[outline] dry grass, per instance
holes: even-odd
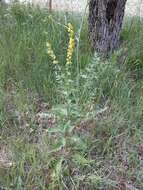
[[[10,158],[11,156],[10,157],[11,154],[7,147],[4,145],[0,145],[0,170],[3,169],[8,169],[13,166],[13,164]]]

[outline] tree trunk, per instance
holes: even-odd
[[[46,3],[46,7],[50,10],[48,11],[52,11],[52,0],[47,0]]]
[[[90,0],[89,5],[89,32],[91,43],[94,49],[95,49],[99,52],[105,55],[110,52],[111,52],[116,48],[118,47],[119,43],[119,41],[120,33],[123,21],[125,8],[126,2],[128,0]]]
[[[49,0],[49,10],[52,11],[52,0]]]

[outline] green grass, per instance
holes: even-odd
[[[93,54],[90,48],[87,36],[87,21],[84,20],[79,47],[79,62],[77,66],[77,43],[73,57],[73,62],[71,66],[66,66],[66,54],[68,43],[68,35],[64,26],[70,21],[73,25],[77,37],[81,20],[74,15],[54,12],[50,13],[46,10],[23,6],[16,4],[11,7],[3,6],[0,7],[0,133],[0,186],[14,190],[43,190],[64,189],[75,190],[79,189],[92,190],[119,190],[126,189],[129,181],[132,190],[134,186],[139,189],[143,189],[143,153],[142,148],[143,140],[143,84],[142,80],[143,64],[142,50],[143,32],[142,21],[138,18],[126,19],[121,36],[122,41],[121,50],[117,51],[107,60],[101,60],[97,54]],[[51,43],[54,51],[59,61],[59,65],[54,65],[47,54],[46,43],[47,41]]]
[[[142,18],[135,17],[131,18],[133,19],[127,18],[125,21],[123,31],[121,35],[122,36],[124,41],[124,45],[127,49],[126,48],[127,58],[126,57],[127,68],[132,71],[133,71],[136,78],[141,78],[143,77],[142,73],[143,65],[143,56],[142,52],[143,46],[142,39],[143,41],[143,26],[142,22],[143,22]]]

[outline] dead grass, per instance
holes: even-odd
[[[0,169],[6,169],[6,170],[12,167],[13,165],[13,163],[10,158],[11,156],[11,152],[7,147],[7,146],[1,144],[0,147]]]

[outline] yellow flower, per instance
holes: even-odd
[[[59,61],[55,60],[54,59],[53,64],[58,64],[58,62]]]
[[[53,64],[58,64],[58,62],[56,58],[56,56],[53,50],[52,51],[52,47],[50,43],[48,41],[46,44],[47,48],[47,52],[49,56],[52,60]]]
[[[74,29],[71,23],[68,23],[68,32],[75,30]]]
[[[46,44],[47,47],[51,49],[51,45],[48,41]]]
[[[67,65],[72,64],[72,57],[75,46],[74,31],[74,29],[71,23],[68,23],[67,30],[69,34],[69,42],[67,51],[67,55],[66,64],[69,64]]]

